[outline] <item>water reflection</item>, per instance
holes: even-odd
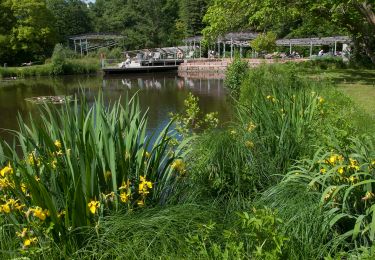
[[[25,99],[38,96],[77,95],[84,94],[89,102],[94,102],[99,92],[102,92],[106,102],[112,102],[116,100],[120,97],[130,96],[138,92],[139,99],[141,108],[149,114],[148,129],[162,129],[169,120],[169,113],[182,111],[184,106],[184,101],[190,91],[200,99],[199,104],[202,112],[206,113],[215,111],[219,112],[219,117],[222,122],[228,121],[231,113],[229,103],[227,102],[222,79],[208,79],[184,77],[179,76],[175,73],[158,73],[156,74],[146,74],[120,75],[108,77],[96,76],[73,76],[54,78],[45,78],[31,79],[8,82],[0,82],[0,137],[9,139],[9,134],[2,129],[18,129],[17,122],[17,113],[25,119],[29,114],[38,115],[38,105],[25,101]]]

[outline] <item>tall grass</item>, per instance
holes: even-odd
[[[264,66],[250,71],[244,81],[241,90],[239,113],[239,121],[243,124],[243,129],[247,129],[250,124],[254,126],[251,132],[257,143],[268,155],[265,160],[275,164],[276,173],[282,173],[289,167],[294,160],[306,154],[309,149],[309,141],[314,134],[315,129],[319,123],[320,118],[319,112],[324,99],[318,95],[315,91],[317,83],[305,80],[294,74],[293,70],[280,66]]]
[[[0,67],[0,78],[6,78],[13,77],[22,78],[44,76],[64,75],[85,74],[94,74],[99,71],[100,67],[98,59],[92,58],[86,58],[82,59],[67,59],[60,71],[57,74],[52,63],[48,63],[41,65],[36,65],[25,67],[10,67],[6,68]]]
[[[16,136],[20,149],[19,153],[14,145],[3,144],[0,150],[0,161],[3,167],[1,174],[2,186],[0,192],[2,203],[0,213],[20,230],[25,227],[31,231],[23,239],[24,246],[32,234],[36,234],[38,241],[48,240],[67,243],[73,230],[99,223],[102,217],[113,211],[124,210],[131,211],[154,205],[166,203],[177,187],[176,183],[185,180],[172,164],[177,160],[181,161],[184,155],[183,144],[175,149],[170,144],[172,137],[169,130],[170,124],[155,138],[146,137],[146,114],[142,113],[135,97],[125,101],[123,107],[119,101],[108,107],[105,106],[100,95],[92,107],[83,99],[72,104],[67,104],[60,109],[54,106],[44,105],[40,111],[40,120],[31,117],[29,126],[19,117],[19,131]]]

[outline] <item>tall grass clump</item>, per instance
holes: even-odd
[[[1,172],[0,181],[0,214],[18,233],[23,249],[27,249],[37,244],[41,246],[49,242],[57,243],[62,242],[66,247],[71,239],[80,237],[76,230],[90,226],[99,225],[102,217],[113,211],[136,211],[151,206],[167,203],[168,199],[176,190],[177,184],[185,179],[179,166],[183,163],[184,151],[181,146],[172,147],[169,125],[157,136],[152,138],[146,136],[146,114],[141,112],[135,97],[125,101],[123,106],[119,101],[108,107],[103,104],[102,96],[91,106],[83,99],[59,108],[47,105],[40,108],[40,119],[30,118],[30,124],[19,118],[19,130],[16,134],[18,146],[6,144],[1,144],[0,155]],[[82,243],[82,240],[73,239],[73,243]]]
[[[320,194],[320,202],[330,220],[330,226],[337,234],[335,238],[338,241],[345,241],[347,249],[353,248],[358,245],[367,247],[371,246],[375,238],[375,208],[373,201],[375,198],[374,192],[375,186],[375,147],[373,138],[356,138],[352,139],[350,145],[343,147],[337,147],[333,150],[328,150],[323,148],[319,149],[312,158],[300,161],[295,166],[288,174],[284,181],[291,183],[298,183],[305,186],[310,192],[314,192]]]
[[[316,91],[318,84],[314,82],[306,80],[296,75],[294,71],[288,67],[276,66],[262,66],[258,68],[250,70],[246,78],[242,83],[241,92],[239,100],[239,121],[242,125],[242,129],[247,129],[251,132],[258,149],[266,152],[265,162],[274,164],[275,168],[275,173],[283,173],[291,164],[296,159],[309,153],[309,149],[311,144],[316,141],[315,137],[317,127],[321,121],[322,115],[320,112],[324,102],[324,98],[318,95]]]

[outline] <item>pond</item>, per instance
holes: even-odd
[[[19,80],[0,81],[0,138],[10,142],[11,138],[10,130],[18,130],[17,115],[27,118],[29,114],[38,115],[38,105],[24,99],[41,96],[78,95],[83,93],[89,102],[93,102],[101,90],[105,100],[109,103],[127,95],[131,96],[138,91],[140,105],[143,111],[148,110],[148,130],[152,131],[154,130],[159,131],[169,122],[170,116],[170,112],[182,112],[184,109],[184,101],[190,92],[199,97],[199,105],[203,113],[215,112],[219,112],[219,119],[221,123],[227,122],[230,118],[231,114],[231,107],[226,94],[223,84],[223,80],[219,78],[195,77],[193,78],[186,75],[182,77],[175,73],[159,73],[155,74],[145,74],[119,75],[108,77],[104,77],[100,75],[92,76],[69,76],[54,78],[38,78]]]

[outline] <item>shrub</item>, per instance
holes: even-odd
[[[238,58],[235,58],[232,64],[231,63],[227,70],[225,79],[224,84],[231,92],[234,97],[238,97],[240,91],[240,87],[243,80],[247,72],[249,67],[247,62]]]

